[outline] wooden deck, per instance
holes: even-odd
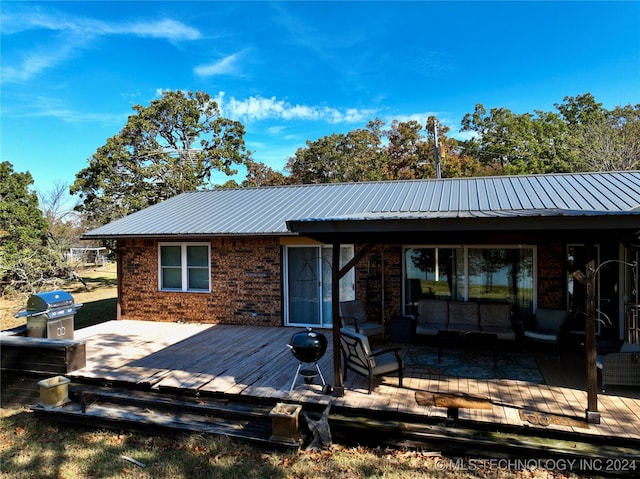
[[[122,320],[108,322],[76,331],[75,338],[86,340],[87,366],[66,375],[71,378],[95,380],[106,383],[131,384],[161,390],[184,390],[262,398],[281,398],[285,401],[325,405],[332,401],[332,407],[374,411],[392,411],[432,418],[447,418],[448,408],[429,405],[419,406],[414,395],[418,391],[437,393],[460,393],[488,398],[492,406],[487,409],[458,409],[458,419],[494,425],[536,428],[577,433],[594,436],[640,440],[640,389],[614,388],[598,395],[601,424],[587,424],[584,420],[587,398],[583,368],[580,358],[566,357],[559,363],[554,354],[537,354],[538,364],[545,378],[546,385],[514,380],[483,380],[428,375],[414,370],[405,371],[404,388],[398,388],[397,376],[386,377],[378,382],[372,394],[367,394],[367,379],[350,371],[345,385],[345,396],[336,398],[323,393],[318,378],[309,386],[298,377],[293,392],[288,394],[298,363],[287,347],[288,341],[298,330],[290,328],[244,327],[224,325],[200,325]],[[532,423],[521,415],[521,411],[534,411],[568,420],[563,424],[540,425]],[[333,384],[331,332],[323,331],[329,341],[329,348],[319,364],[327,383]]]

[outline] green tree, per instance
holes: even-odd
[[[45,217],[47,222],[49,231],[48,240],[49,247],[55,250],[55,254],[62,258],[69,252],[71,248],[79,246],[81,242],[80,239],[84,231],[82,215],[75,211],[72,206],[68,204],[69,196],[68,197],[69,185],[62,182],[56,182],[49,191],[42,192],[38,192],[39,206]],[[82,246],[89,246],[87,243]]]
[[[478,104],[472,114],[467,113],[462,120],[462,131],[474,132],[472,139],[462,142],[462,153],[477,159],[482,164],[507,174],[542,173],[552,173],[569,171],[575,167],[576,159],[567,141],[570,134],[568,127],[558,114],[551,112],[535,111],[535,113],[516,114],[505,108],[493,108],[488,113],[482,104]]]
[[[107,140],[106,144],[98,149],[88,161],[90,165],[78,173],[70,190],[72,194],[78,194],[83,202],[76,209],[87,214],[90,221],[95,225],[103,224],[136,211],[183,192],[212,186],[210,182],[212,171],[221,171],[228,175],[237,173],[233,166],[242,164],[251,155],[245,149],[243,124],[221,117],[217,103],[205,92],[166,91],[160,99],[152,101],[148,107],[137,105],[133,107],[134,113],[120,132]]]
[[[410,179],[423,178],[429,169],[425,166],[432,162],[434,155],[433,139],[430,143],[428,136],[424,137],[422,125],[416,121],[401,122],[393,120],[389,129],[385,132],[388,142],[384,150],[386,160],[384,163],[385,179]]]
[[[3,293],[19,290],[34,291],[49,279],[56,276],[61,268],[62,258],[54,254],[52,249],[48,247],[48,238],[49,230],[47,221],[39,208],[38,195],[29,189],[34,180],[29,172],[23,173],[15,172],[11,163],[3,161],[0,165],[0,279]]]
[[[313,141],[306,141],[306,148],[299,148],[296,152],[294,157],[290,158],[285,168],[288,172],[292,183],[314,183],[353,182],[382,179],[384,177],[380,167],[382,158],[381,153],[381,120],[375,120],[368,123],[367,128],[354,130],[344,134],[332,134]]]
[[[571,131],[570,144],[579,160],[583,163],[585,168],[594,171],[611,171],[636,169],[640,167],[640,105],[617,106],[612,110],[607,110],[603,108],[601,103],[597,103],[591,93],[575,97],[565,97],[563,103],[556,105]]]
[[[289,183],[289,178],[283,174],[272,169],[263,163],[249,159],[245,162],[245,166],[247,169],[247,174],[246,179],[242,182],[242,186],[245,187],[273,186],[285,185]]]
[[[494,108],[488,113],[482,104],[476,105],[474,112],[466,114],[462,121],[462,131],[472,132],[474,137],[461,143],[461,152],[479,161],[482,165],[507,174],[546,173],[634,169],[640,167],[640,105],[617,107],[609,111],[589,93],[574,97],[566,96],[561,103],[555,104],[556,111],[548,112],[537,110],[532,113],[516,114],[505,108]]]

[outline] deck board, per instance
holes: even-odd
[[[333,405],[357,410],[364,409],[377,412],[395,411],[437,418],[447,418],[447,408],[416,404],[415,391],[427,391],[435,393],[463,393],[478,397],[487,397],[492,403],[492,408],[484,410],[460,409],[459,418],[473,421],[514,426],[523,426],[518,410],[526,409],[584,419],[587,395],[581,384],[584,380],[584,368],[579,358],[560,362],[547,356],[538,357],[538,363],[547,384],[538,384],[506,379],[482,380],[431,375],[423,371],[405,370],[404,388],[398,388],[398,376],[393,374],[375,381],[373,393],[368,394],[368,379],[348,370],[344,396],[335,398],[323,393],[320,378],[316,377],[310,386],[298,377],[293,392],[289,391],[298,363],[287,347],[290,337],[300,330],[293,328],[271,328],[254,326],[206,325],[123,320],[108,322],[76,331],[76,339],[85,339],[87,346],[87,364],[85,368],[69,373],[68,377],[97,379],[143,384],[150,387],[275,398],[326,405],[331,401]],[[553,425],[546,427],[594,435],[640,439],[640,391],[636,388],[614,388],[598,395],[601,424],[592,424],[587,428]],[[328,338],[328,350],[318,363],[327,384],[334,384],[331,331],[322,331]]]

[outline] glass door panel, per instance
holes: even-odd
[[[286,260],[287,290],[287,305],[285,321],[287,325],[306,326],[331,327],[332,323],[332,304],[331,300],[332,270],[332,246],[308,246],[302,247],[292,246],[287,248]],[[341,300],[347,300],[354,299],[354,274],[353,269],[340,280],[339,296]],[[347,245],[340,248],[340,267],[344,266],[353,256],[353,246]]]
[[[287,284],[288,298],[288,323],[300,325],[321,325],[320,298],[320,285],[321,285],[317,247],[288,247],[287,252],[288,280]]]

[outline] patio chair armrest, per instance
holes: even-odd
[[[392,353],[396,355],[399,359],[399,353],[401,350],[401,348],[387,348],[389,349],[384,349],[373,351],[371,353],[368,357],[372,358],[388,353]]]
[[[354,316],[350,316],[344,315],[340,317],[342,322],[344,326],[349,325],[353,325],[357,330],[358,319]]]

